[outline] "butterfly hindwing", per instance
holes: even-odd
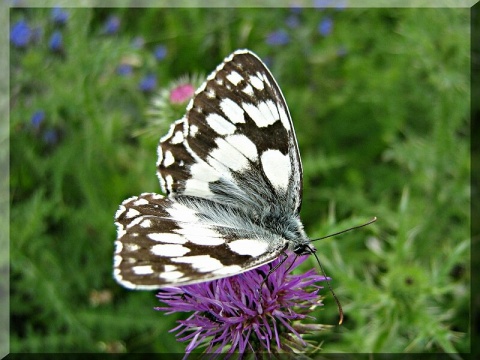
[[[242,219],[240,214],[219,204],[208,200],[194,201],[185,197],[177,202],[157,194],[145,193],[137,197],[133,197],[124,201],[117,212],[116,219],[118,238],[116,242],[114,275],[117,281],[129,288],[146,289],[153,289],[178,283],[182,285],[220,278],[240,273],[252,269],[276,258],[287,244],[279,238],[275,238],[246,219]]]

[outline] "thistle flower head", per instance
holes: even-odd
[[[315,283],[326,280],[324,276],[317,275],[314,269],[299,275],[294,275],[290,272],[306,259],[306,256],[296,258],[291,254],[287,260],[268,276],[262,287],[262,283],[267,273],[281,262],[280,258],[271,263],[238,275],[213,281],[180,287],[171,287],[163,290],[156,296],[167,305],[155,309],[169,313],[194,311],[186,320],[179,321],[180,325],[170,331],[177,331],[178,341],[189,341],[186,351],[186,355],[199,346],[206,347],[206,353],[226,354],[271,353],[304,351],[314,347],[301,337],[308,332],[318,331],[326,327],[325,325],[303,324],[299,321],[307,318],[316,307],[322,305],[321,298],[318,294],[321,287]]]
[[[159,128],[166,128],[170,122],[180,118],[185,114],[185,107],[188,102],[194,95],[194,90],[198,88],[205,78],[201,75],[195,74],[190,76],[183,76],[171,82],[166,86],[160,89],[152,98],[151,105],[147,112],[148,118],[148,122],[146,127],[135,132],[134,135],[148,134],[157,138]]]

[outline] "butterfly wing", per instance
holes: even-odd
[[[301,206],[302,176],[302,168],[295,133],[286,103],[279,87],[270,72],[258,57],[247,50],[238,50],[224,60],[197,91],[187,108],[186,116],[173,124],[168,134],[161,140],[158,150],[157,172],[163,191],[171,196],[184,195],[199,197],[248,209],[258,211],[273,203],[277,203],[283,207],[282,211],[298,215]]]
[[[114,258],[114,278],[125,287],[137,289],[156,289],[163,286],[178,284],[183,285],[206,281],[241,273],[273,260],[283,251],[288,244],[278,238],[272,238],[272,234],[247,219],[239,220],[241,215],[235,214],[235,210],[210,200],[192,201],[185,197],[179,200],[172,200],[157,194],[145,193],[137,197],[133,197],[124,201],[117,212],[116,221],[118,236]]]
[[[129,288],[153,289],[172,284],[182,285],[220,278],[246,271],[274,260],[294,239],[305,238],[298,215],[301,206],[302,168],[295,134],[286,103],[278,86],[269,71],[257,56],[247,50],[235,52],[224,60],[197,91],[188,106],[186,115],[172,125],[167,135],[161,139],[158,149],[157,171],[162,189],[168,197],[147,193],[124,201],[116,215],[117,236],[114,266],[114,275],[118,282]]]

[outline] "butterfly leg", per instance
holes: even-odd
[[[260,303],[262,300],[262,289],[271,273],[272,273],[278,269],[287,259],[288,258],[288,254],[287,254],[284,249],[280,254],[281,257],[282,255],[282,258],[279,263],[269,270],[267,274],[265,275],[263,280],[260,285],[259,292],[259,297]]]

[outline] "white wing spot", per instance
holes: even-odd
[[[278,112],[276,110],[275,106],[272,101],[268,100],[269,101],[258,103],[258,107],[263,116],[263,120],[265,121],[265,125],[263,126],[267,126],[273,124],[277,121],[279,120]],[[274,114],[272,111],[272,107],[275,109]],[[261,125],[256,124],[259,126]]]
[[[169,272],[162,273],[158,276],[160,277],[167,280],[175,280],[182,277],[184,275],[183,272],[177,271],[173,271]]]
[[[244,110],[236,103],[232,100],[227,98],[223,99],[220,103],[220,107],[223,112],[230,121],[235,124],[241,123],[245,123]]]
[[[217,138],[215,142],[217,144],[217,148],[210,152],[210,156],[214,159],[230,168],[231,170],[235,171],[239,171],[243,170],[247,168],[249,164],[247,158],[240,152],[222,138]]]
[[[213,195],[209,188],[209,183],[216,181],[220,179],[219,173],[206,163],[202,161],[201,162],[195,163],[190,167],[191,178],[186,181],[184,194],[189,195],[197,195],[201,194],[206,195]]]
[[[194,223],[198,221],[197,213],[193,210],[184,205],[181,204],[177,202],[173,202],[171,207],[166,208],[166,210],[170,215],[173,219],[181,219],[182,222],[185,222]]]
[[[291,171],[291,166],[289,156],[288,154],[284,155],[278,150],[267,150],[261,155],[261,159],[262,167],[268,179],[274,188],[283,190],[283,191],[287,190]]]
[[[256,76],[252,76],[254,75],[250,76],[249,81],[255,88],[259,90],[263,90],[264,86],[264,82],[259,78]]]
[[[196,269],[200,272],[211,272],[222,268],[223,264],[218,260],[208,255],[199,255],[195,256],[189,256],[174,258],[170,260],[173,262],[180,263],[184,263],[191,264],[192,267]]]
[[[151,220],[147,219],[143,221],[140,224],[141,227],[144,228],[150,228],[151,226]]]
[[[183,134],[181,131],[176,131],[173,138],[171,139],[170,143],[175,145],[180,143],[183,142],[184,139]]]
[[[224,244],[225,240],[221,234],[211,229],[206,227],[194,226],[173,230],[178,234],[182,235],[186,240],[192,243],[200,245],[212,246]]]
[[[171,151],[166,151],[164,157],[163,165],[166,167],[168,167],[173,164],[174,164],[175,160],[173,155]]]
[[[173,271],[177,269],[177,266],[173,265],[164,265],[164,270],[165,272],[169,272]]]
[[[228,266],[225,266],[219,269],[214,271],[213,273],[217,275],[226,275],[235,274],[239,273],[242,269],[242,267],[238,265],[232,265]]]
[[[191,250],[181,245],[167,244],[158,244],[151,247],[151,253],[158,256],[167,257],[179,257],[183,256]]]
[[[152,240],[165,243],[174,244],[184,244],[188,241],[185,238],[180,235],[169,233],[150,233],[146,236]]]
[[[125,216],[127,218],[132,218],[136,216],[140,215],[140,212],[132,208],[129,208]]]
[[[214,131],[220,135],[230,135],[234,133],[237,127],[223,117],[217,114],[214,113],[207,115],[206,120],[208,124]]]
[[[225,140],[240,152],[251,161],[256,161],[258,158],[258,153],[256,145],[245,135],[232,135],[225,138]]]
[[[243,103],[243,107],[250,117],[255,123],[259,127],[266,127],[276,122],[277,121],[270,111],[268,105],[264,102],[258,104],[258,107],[253,104],[247,103]]]
[[[132,271],[137,275],[146,275],[153,274],[154,272],[151,266],[152,265],[138,265],[140,266],[136,266],[132,267]]]
[[[166,187],[169,191],[172,191],[173,187],[173,177],[171,175],[168,175],[165,177]]]
[[[194,137],[197,133],[199,129],[198,128],[196,125],[190,125],[189,129],[190,135],[190,136]]]
[[[122,224],[121,224],[117,222],[115,223],[117,227],[117,238],[119,239],[125,235],[126,233],[126,231]]]
[[[146,199],[142,198],[137,199],[139,200],[134,201],[134,203],[133,204],[137,206],[144,205],[150,204],[149,203]]]
[[[119,255],[114,255],[114,267],[116,267],[120,266],[120,265],[122,261],[122,257]]]
[[[239,83],[245,79],[238,73],[234,71],[225,77],[235,86]]]
[[[208,88],[210,89],[207,89],[204,93],[207,97],[212,99],[215,98],[216,94],[214,90],[212,88]]]
[[[123,249],[123,245],[120,241],[116,241],[115,244],[115,249],[114,253],[117,254],[121,253]]]
[[[250,96],[254,96],[254,92],[252,86],[249,84],[247,84],[243,90],[242,88],[242,92],[244,92],[246,94]]]
[[[132,243],[125,243],[124,246],[125,251],[128,252],[134,252],[139,250],[140,248],[140,246],[136,244]]]
[[[280,119],[282,123],[285,128],[290,130],[291,129],[291,125],[286,109],[282,106],[278,106],[278,108],[277,108],[279,113]]]
[[[142,216],[140,216],[133,220],[128,224],[127,225],[127,229],[132,228],[132,227],[137,225],[143,221],[144,217]],[[130,210],[134,210],[133,211],[138,213],[139,212],[133,209]],[[132,236],[134,235],[132,234],[131,234]]]
[[[264,241],[257,240],[251,239],[239,239],[228,243],[229,248],[236,253],[240,255],[248,255],[254,257],[264,254],[268,249],[268,242]]]

